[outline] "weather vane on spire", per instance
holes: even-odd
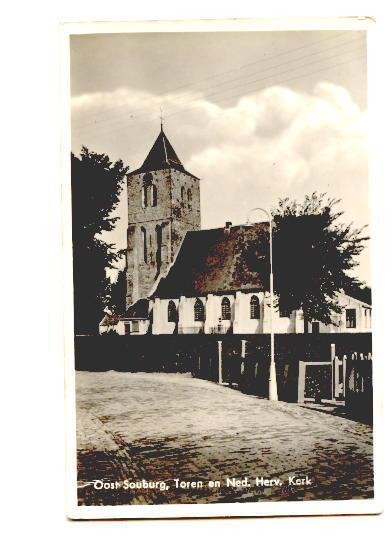
[[[164,119],[162,107],[160,107],[160,118],[161,132],[163,129],[163,123]]]

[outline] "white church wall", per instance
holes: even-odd
[[[298,333],[299,330],[303,329],[303,324],[301,327],[300,318],[297,317],[296,312],[291,312],[290,315],[284,316],[281,315],[278,307],[274,305],[273,312],[273,329],[275,333]],[[270,300],[270,296],[266,295],[263,302],[263,324],[262,333],[271,333]]]
[[[233,327],[233,323],[235,311],[235,295],[217,295],[209,294],[207,298],[206,317],[204,331],[206,334],[217,333],[227,333]],[[230,303],[230,319],[222,319],[222,301],[226,297]]]
[[[236,293],[235,300],[234,315],[233,332],[236,334],[256,334],[264,332],[263,331],[264,301],[264,292],[254,293],[246,293],[239,291]],[[254,295],[258,298],[260,307],[260,316],[256,319],[251,319],[251,300]]]
[[[194,308],[197,297],[189,297],[181,296],[179,303],[179,313],[178,334],[196,334],[203,333],[204,329],[205,321],[196,321]],[[205,315],[206,313],[206,305],[207,299],[204,297],[199,297],[199,298],[203,304]]]
[[[238,291],[236,294],[218,295],[210,294],[205,297],[183,297],[172,299],[177,309],[179,334],[199,334],[226,333],[232,330],[234,334],[247,334],[270,333],[270,310],[269,297],[262,292],[256,293]],[[314,327],[312,327],[312,321],[308,323],[308,333],[312,333],[312,328],[316,328],[319,333],[362,332],[371,331],[371,307],[342,293],[339,298],[341,304],[345,309],[342,314],[337,314],[334,318],[336,323],[327,325],[320,323]],[[304,317],[302,311],[294,311],[283,317],[277,306],[273,312],[273,328],[275,333],[304,333]],[[176,332],[177,323],[168,321],[168,307],[170,299],[163,299],[155,298],[153,305],[153,334],[172,334]],[[251,299],[253,295],[259,299],[260,307],[260,319],[251,319]],[[194,307],[197,299],[201,300],[204,307],[205,321],[196,321]],[[226,296],[230,301],[231,320],[222,320],[222,300]],[[355,326],[350,327],[347,316],[355,316]],[[119,322],[119,333],[125,333]],[[346,309],[356,311],[347,314]],[[146,326],[144,334],[148,329],[148,320]],[[145,329],[141,325],[140,334]]]
[[[176,322],[168,321],[168,308],[170,300],[172,300],[176,306],[177,310],[177,315],[179,310],[179,299],[163,299],[155,298],[153,305],[153,323],[152,334],[174,334],[176,327]]]

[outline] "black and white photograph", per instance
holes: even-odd
[[[74,414],[68,460],[74,518],[115,518],[121,508],[121,518],[186,516],[349,513],[376,512],[373,502],[376,497],[373,428],[375,422],[374,365],[378,358],[372,350],[372,305],[368,90],[369,21],[347,24],[265,25],[261,20],[252,23],[200,21],[190,24],[145,23],[112,32],[112,26],[69,31],[69,150],[65,156],[69,165],[69,232],[72,236],[72,331],[67,359]]]

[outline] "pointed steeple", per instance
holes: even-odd
[[[183,165],[165,134],[162,127],[158,136],[142,166],[143,169],[150,171],[168,167],[174,167],[183,169]]]
[[[145,160],[140,168],[130,173],[132,174],[141,173],[163,169],[169,168],[173,168],[187,173],[175,151],[163,130],[163,127],[161,123],[161,130]]]

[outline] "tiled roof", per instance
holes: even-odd
[[[239,290],[264,290],[268,278],[268,224],[260,223],[249,226],[236,226],[227,231],[223,228],[197,231],[189,231],[186,235],[174,264],[165,278],[160,281],[153,296],[164,298],[187,296],[201,296],[211,293],[218,293],[233,292]],[[264,241],[260,242],[260,237],[264,237]]]
[[[112,315],[107,313],[100,323],[101,326],[115,326],[118,322],[120,318],[120,316],[115,314]]]
[[[125,314],[120,317],[123,319],[147,319],[148,317],[149,303],[148,299],[140,299],[137,301],[128,308]]]
[[[141,167],[129,173],[128,175],[133,175],[146,172],[159,170],[169,168],[173,168],[183,172],[194,177],[196,177],[186,171],[183,165],[163,130],[161,130],[151,149]]]

